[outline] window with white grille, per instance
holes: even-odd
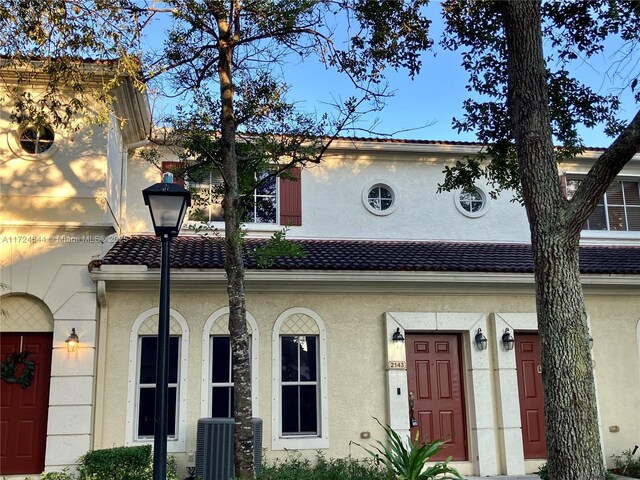
[[[584,226],[584,230],[617,231],[640,231],[640,184],[639,180],[616,179],[609,187],[603,197],[599,199],[593,212],[588,219]],[[571,199],[582,180],[578,178],[568,178],[566,184],[567,199]]]

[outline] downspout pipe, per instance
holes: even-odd
[[[96,284],[98,310],[96,336],[96,350],[97,354],[96,365],[94,375],[94,392],[93,427],[92,450],[104,448],[103,441],[103,419],[104,415],[106,383],[105,379],[106,369],[107,333],[108,305],[107,299],[106,282],[100,279]]]

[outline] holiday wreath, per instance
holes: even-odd
[[[22,351],[24,352],[9,354],[0,366],[0,377],[9,384],[17,383],[24,389],[30,386],[34,375],[36,366],[34,361],[27,358],[31,353],[27,351]],[[20,365],[22,365],[22,373],[19,372]]]

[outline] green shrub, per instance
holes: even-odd
[[[80,458],[80,466],[79,471],[81,479],[102,480],[146,480],[151,478],[149,468],[152,463],[152,449],[150,445],[130,447],[119,447],[97,450],[89,452]]]
[[[383,425],[378,422],[386,432],[388,445],[378,441],[378,446],[374,446],[374,450],[363,447],[371,456],[379,459],[389,470],[393,471],[398,480],[430,480],[437,477],[442,480],[449,479],[456,479],[463,480],[463,478],[455,468],[449,466],[450,456],[443,462],[437,462],[427,467],[426,463],[441,450],[445,442],[441,440],[436,440],[432,442],[420,443],[418,434],[416,434],[415,442],[408,441],[408,446],[391,427]]]
[[[68,473],[68,469],[65,468],[62,472],[51,472],[43,473],[40,478],[40,480],[73,480],[74,477]]]
[[[548,468],[546,463],[543,463],[538,469],[535,473],[539,476],[541,480],[549,480],[548,473]]]
[[[285,460],[264,464],[259,480],[380,480],[390,480],[394,478],[392,474],[372,461],[368,460],[358,460],[351,457],[336,459],[326,459],[324,455],[319,452],[314,462],[294,453]]]
[[[79,479],[84,480],[151,480],[153,476],[152,450],[151,445],[130,447],[119,447],[90,451],[79,459]],[[172,456],[167,459],[167,480],[177,480],[175,460]],[[67,480],[65,479],[50,479],[54,480]]]
[[[640,479],[640,457],[635,457],[634,455],[638,448],[637,446],[632,452],[630,449],[624,451],[620,454],[611,455],[614,462],[616,473],[629,477]]]

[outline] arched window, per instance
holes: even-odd
[[[229,317],[229,307],[224,307],[219,309],[211,315],[205,324],[203,331],[202,345],[201,402],[201,417],[233,417],[233,399],[234,385],[231,370],[231,352],[228,323]],[[251,363],[252,405],[253,416],[258,417],[259,353],[259,335],[257,322],[251,314],[247,312],[247,328],[250,339],[249,343]]]
[[[273,398],[272,413],[272,449],[309,449],[328,448],[328,404],[326,330],[322,319],[314,311],[304,308],[296,307],[283,312],[278,318],[274,326],[272,338],[273,357],[272,370],[273,374],[272,387]]]
[[[132,327],[130,337],[129,372],[128,371],[129,384],[127,406],[127,419],[125,431],[127,444],[152,443],[154,434],[154,423],[158,314],[158,308],[153,308],[139,315]],[[169,387],[168,398],[169,419],[168,430],[168,452],[185,452],[187,378],[189,334],[186,320],[177,311],[170,309],[169,367],[168,374]]]

